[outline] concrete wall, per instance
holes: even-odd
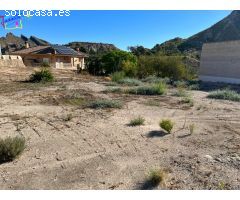
[[[228,41],[230,42],[208,43],[203,45],[202,49],[200,65],[199,76],[200,80],[205,81],[219,82],[234,83],[240,83],[240,41]]]
[[[21,57],[20,56],[8,55],[3,55],[1,56],[0,57],[0,67],[25,67],[24,63],[23,62]]]

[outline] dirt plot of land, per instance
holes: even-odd
[[[160,186],[155,189],[240,189],[240,103],[234,102],[206,99],[208,92],[193,91],[194,107],[186,107],[179,102],[179,97],[175,97],[170,94],[162,96],[143,96],[116,94],[103,92],[108,87],[104,79],[85,75],[78,75],[73,72],[61,70],[53,72],[57,80],[50,84],[35,84],[19,82],[26,79],[33,70],[28,68],[24,69],[13,69],[1,68],[0,85],[0,129],[1,137],[21,135],[25,137],[27,142],[26,148],[21,156],[14,161],[0,165],[0,189],[153,189],[147,187],[145,183],[149,170],[159,168],[168,170],[166,185]],[[84,102],[99,98],[110,99],[116,99],[121,101],[125,104],[122,109],[95,110],[83,107]],[[175,122],[173,134],[166,134],[159,128],[159,120],[169,118]],[[144,126],[128,127],[130,120],[140,115],[146,119]],[[195,123],[195,131],[190,136],[188,126]],[[68,97],[74,97],[71,101]]]

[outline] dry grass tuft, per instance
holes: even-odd
[[[2,163],[12,161],[19,155],[22,153],[25,148],[25,139],[22,137],[16,137],[10,138],[12,137],[8,137],[4,139],[0,139],[0,163]]]

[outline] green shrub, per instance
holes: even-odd
[[[221,99],[226,100],[235,101],[239,102],[240,100],[240,94],[234,91],[227,89],[223,90],[217,90],[212,92],[207,96],[208,98],[217,99]]]
[[[115,72],[112,74],[111,75],[111,80],[114,82],[118,82],[123,79],[125,78],[125,73],[122,71],[118,71],[120,72]]]
[[[8,137],[5,139],[0,139],[0,163],[8,162],[13,160],[19,155],[22,153],[25,147],[25,139],[21,137],[16,137],[10,138],[12,137]]]
[[[159,169],[153,169],[155,170],[151,170],[149,173],[148,181],[152,184],[151,185],[156,187],[157,186],[160,184],[165,184],[167,175],[166,171]]]
[[[33,74],[30,76],[30,80],[28,81],[33,82],[51,82],[55,79],[54,78],[51,72],[51,71],[45,68],[43,69],[40,70],[42,71],[37,71]]]
[[[139,126],[144,124],[145,120],[144,118],[139,116],[139,117],[136,118],[131,120],[129,124],[131,126]]]
[[[129,86],[138,86],[142,84],[142,82],[136,79],[130,78],[126,78],[119,80],[118,83],[121,84]]]
[[[131,94],[142,95],[163,95],[166,91],[166,84],[162,83],[158,83],[158,84],[151,85],[149,86],[145,86],[134,88],[127,90],[127,92]]]
[[[159,123],[161,124],[159,124],[161,128],[165,130],[166,132],[170,134],[173,128],[174,124],[170,119],[164,119]]]
[[[123,105],[122,104],[120,101],[110,100],[105,99],[101,100],[98,100],[90,102],[88,105],[89,108],[98,109],[114,108],[120,108],[118,109],[122,108]]]

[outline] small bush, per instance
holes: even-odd
[[[208,98],[217,99],[221,99],[226,100],[235,101],[239,102],[240,100],[240,94],[234,91],[227,89],[223,90],[218,90],[211,92],[208,96]]]
[[[139,116],[139,117],[136,118],[131,120],[129,124],[129,126],[137,126],[144,125],[145,119],[144,118]]]
[[[88,106],[89,108],[98,109],[114,108],[119,108],[119,109],[123,107],[121,106],[123,106],[121,102],[113,100],[109,100],[105,99],[106,100],[97,100],[89,103]]]
[[[158,83],[162,82],[166,84],[170,83],[170,79],[166,77],[167,78],[162,78],[154,76],[149,76],[141,80],[144,82],[151,83]]]
[[[195,128],[195,124],[191,124],[189,125],[189,129],[191,136],[194,132]]]
[[[160,127],[166,131],[167,131],[168,134],[170,134],[173,128],[174,124],[170,119],[164,119],[160,122],[159,126],[160,124]]]
[[[194,107],[194,101],[192,97],[192,95],[191,97],[188,93],[188,95],[183,97],[181,101],[183,103],[190,104],[188,105],[192,107],[193,105]]]
[[[129,86],[138,86],[142,84],[142,82],[136,79],[130,78],[126,78],[119,80],[118,83],[121,84]]]
[[[178,87],[176,93],[174,93],[174,96],[181,97],[186,97],[188,95],[186,90],[185,89],[180,87],[179,89]]]
[[[186,81],[174,81],[173,83],[173,87],[174,86],[178,88],[187,88],[187,84]]]
[[[166,179],[167,175],[166,171],[159,169],[154,169],[156,170],[151,170],[149,173],[148,181],[152,184],[151,185],[156,187],[157,186],[160,184],[165,184]]]
[[[200,85],[198,84],[193,84],[188,87],[190,90],[200,90]]]
[[[55,79],[54,78],[51,72],[51,71],[45,68],[40,71],[37,71],[33,74],[30,76],[30,80],[28,81],[33,82],[51,82]]]
[[[131,94],[142,95],[163,95],[166,91],[166,84],[162,83],[157,83],[159,84],[155,84],[150,86],[145,86],[134,88],[127,90],[127,92]]]
[[[122,71],[118,71],[120,72],[116,72],[112,74],[111,75],[111,80],[114,82],[118,82],[123,79],[125,78],[125,73]]]
[[[8,137],[5,139],[0,139],[0,163],[2,163],[12,161],[19,155],[22,153],[25,147],[25,139],[21,137],[16,137],[10,138],[12,137]]]

